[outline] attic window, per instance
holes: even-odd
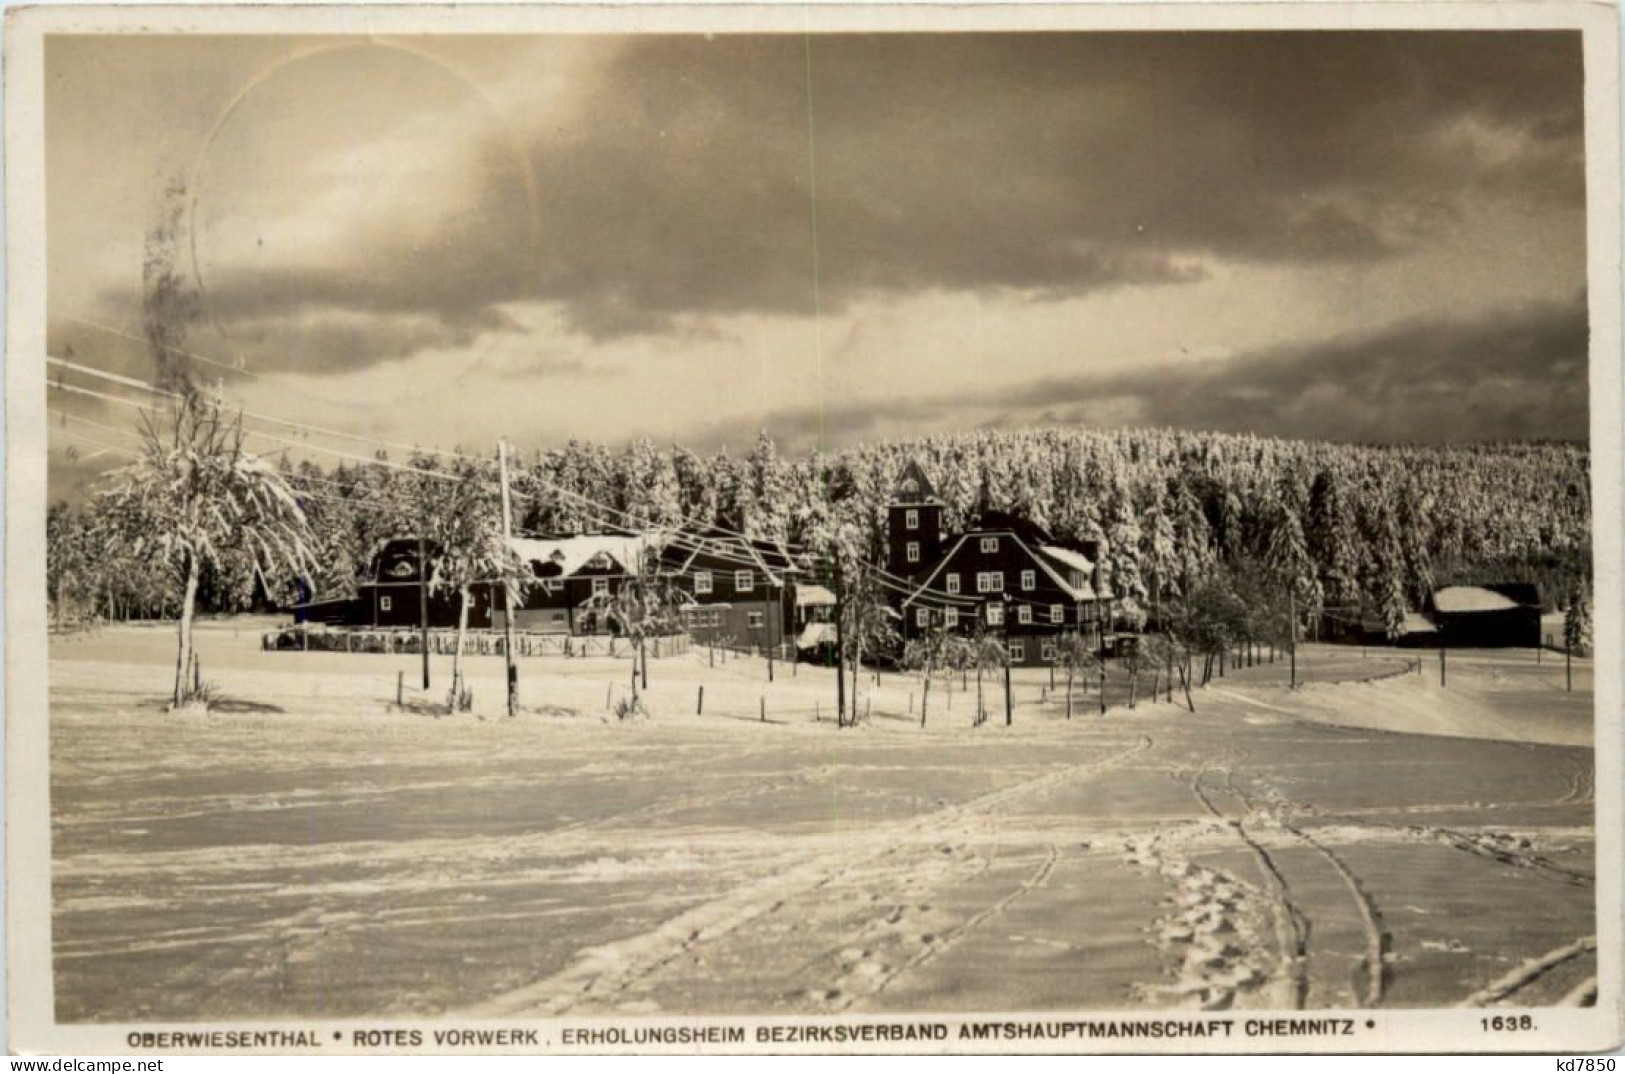
[[[980,551],[986,553],[996,553],[998,550],[998,537],[981,537],[979,545]]]

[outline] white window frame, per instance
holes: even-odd
[[[1004,611],[1002,603],[996,602],[988,602],[986,605],[986,620],[989,626],[998,626],[1003,625],[1004,621],[1003,611]]]
[[[979,548],[982,553],[996,553],[998,550],[998,536],[984,536],[979,539]]]
[[[905,514],[905,528],[909,530],[914,530],[919,528],[919,513],[917,509],[908,509]]]
[[[604,595],[608,595],[609,591],[609,579],[606,577],[592,578],[592,596]]]
[[[1050,607],[1050,622],[1053,624],[1060,624],[1064,622],[1064,609],[1062,604],[1052,604]]]
[[[1036,572],[1032,569],[1026,569],[1021,572],[1020,579],[1021,588],[1024,590],[1033,590],[1036,586]]]
[[[985,593],[1001,593],[1004,589],[1003,571],[987,571],[979,572],[977,578],[978,592]]]
[[[736,592],[750,592],[754,590],[754,572],[748,569],[734,571],[734,588]]]
[[[916,609],[916,625],[922,628],[929,627],[929,608],[922,606]]]
[[[764,613],[757,611],[749,611],[747,614],[747,626],[751,629],[762,629],[765,625],[765,618]]]
[[[1015,662],[1025,660],[1025,647],[1023,639],[1010,639],[1007,643],[1007,659],[1011,662]]]
[[[944,625],[948,628],[957,628],[959,621],[959,610],[953,607],[945,608],[944,615]]]
[[[910,563],[919,563],[921,551],[919,542],[908,542],[906,546],[906,560]]]
[[[1026,604],[1021,604],[1017,610],[1017,619],[1020,624],[1027,625],[1032,623],[1032,609],[1030,605]]]
[[[694,577],[694,593],[699,594],[711,594],[713,590],[713,577],[711,571],[697,571]]]
[[[960,575],[956,572],[951,572],[946,575],[946,592],[950,594],[957,594],[961,592]]]
[[[1046,639],[1041,641],[1041,660],[1050,662],[1054,662],[1057,654],[1056,643],[1052,640]]]
[[[380,595],[379,607],[380,611],[387,612],[392,611],[392,596],[388,595]]]

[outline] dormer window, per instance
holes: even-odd
[[[917,509],[908,509],[905,514],[905,528],[909,530],[914,530],[919,528],[919,513]]]

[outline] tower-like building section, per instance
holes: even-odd
[[[934,488],[916,461],[911,460],[902,472],[894,489],[888,509],[887,546],[887,571],[893,575],[918,582],[925,571],[935,564],[941,553],[944,536],[942,526],[943,503],[936,496]]]

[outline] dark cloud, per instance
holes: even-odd
[[[1569,303],[1537,304],[1472,321],[1428,320],[1400,323],[1369,333],[1308,342],[1210,360],[1115,373],[1053,377],[983,397],[932,395],[896,403],[831,404],[827,409],[797,408],[773,412],[757,422],[738,422],[702,430],[705,438],[740,443],[760,425],[793,446],[849,443],[882,429],[895,436],[951,429],[1045,425],[1147,425],[1350,442],[1449,442],[1524,439],[1588,440],[1588,324],[1585,300],[1581,295]]]
[[[753,312],[802,315],[837,312],[859,297],[945,289],[1015,291],[1041,298],[1200,278],[1209,260],[1311,265],[1375,261],[1424,247],[1485,199],[1508,199],[1536,210],[1583,206],[1582,74],[1577,33],[1322,32],[920,35],[637,38],[581,88],[578,115],[525,140],[538,228],[533,243],[530,188],[505,133],[468,162],[480,174],[475,193],[428,238],[402,235],[381,203],[327,269],[247,264],[211,266],[206,306],[222,328],[321,309],[437,319],[444,344],[492,324],[505,303],[558,302],[573,328],[596,339],[666,331],[680,319]],[[343,369],[390,357],[416,342],[385,331],[345,338],[343,349],[312,341],[319,368]]]

